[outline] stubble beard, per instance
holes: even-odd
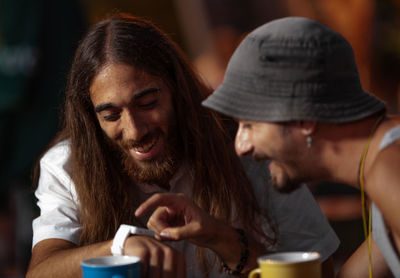
[[[294,191],[300,187],[302,182],[298,179],[297,178],[295,179],[291,178],[285,170],[282,164],[279,163],[279,167],[281,171],[277,173],[275,173],[271,170],[270,169],[270,174],[269,181],[275,189],[276,190],[281,193],[290,193]],[[261,160],[262,159],[266,160],[265,157],[259,156],[257,156],[257,160]],[[269,163],[270,163],[274,162],[271,159]]]
[[[282,180],[281,182],[278,182],[278,180],[277,176],[272,173],[270,173],[270,182],[277,191],[281,193],[290,193],[294,191],[300,187],[301,186],[301,182],[295,181],[291,179],[285,174],[283,175]]]

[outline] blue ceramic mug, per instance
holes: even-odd
[[[140,258],[133,256],[103,256],[101,257],[97,257],[85,260],[81,262],[82,273],[84,278],[140,278]]]

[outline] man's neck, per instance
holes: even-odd
[[[327,125],[320,130],[323,134],[323,142],[321,145],[321,163],[327,169],[328,181],[347,184],[356,188],[358,187],[360,161],[364,150],[372,129],[376,122],[376,118],[369,118],[364,120],[349,124],[331,125]],[[365,167],[365,171],[367,171],[378,152],[380,139],[380,133],[376,130],[372,135],[371,140],[369,143]]]

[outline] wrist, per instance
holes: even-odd
[[[110,250],[113,255],[124,255],[124,246],[127,238],[132,235],[143,235],[152,237],[154,236],[154,232],[150,230],[143,228],[138,227],[124,224],[121,224],[115,235],[111,245]]]
[[[215,252],[222,261],[233,268],[238,264],[236,263],[240,260],[241,247],[238,241],[239,235],[235,228],[226,224],[221,225],[217,225],[219,226],[215,228],[215,232],[211,245],[206,247]]]
[[[237,243],[239,244],[240,248],[240,257],[233,266],[233,267],[229,265],[222,259],[221,260],[221,265],[224,272],[235,276],[241,276],[249,259],[249,246],[248,239],[244,230],[239,228],[236,228],[235,230],[237,238]]]
[[[236,233],[234,228],[220,221],[215,221],[217,222],[209,226],[213,228],[208,231],[204,243],[202,247],[204,247],[212,250],[220,256],[224,256],[224,253],[230,253],[226,251],[232,247],[232,243],[235,239]]]

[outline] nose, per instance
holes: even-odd
[[[251,142],[250,137],[250,132],[248,129],[244,128],[242,123],[239,123],[239,126],[236,134],[235,141],[235,147],[236,153],[240,156],[250,155],[253,151],[254,148]]]
[[[123,139],[128,139],[132,140],[139,141],[143,138],[143,136],[147,134],[149,130],[148,125],[144,119],[137,115],[132,111],[125,111],[122,116],[122,131]]]

